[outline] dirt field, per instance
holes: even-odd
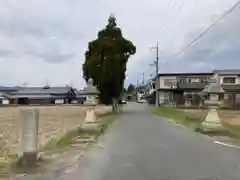
[[[50,139],[62,136],[67,131],[75,128],[83,122],[85,114],[86,107],[82,106],[75,106],[68,105],[64,106],[33,106],[40,110],[39,133],[39,147],[47,143]],[[26,108],[31,108],[30,106],[20,107],[4,107],[0,108],[0,149],[10,149],[12,153],[16,153],[18,146],[19,122],[20,110]],[[96,106],[96,114],[98,115],[103,114],[110,111],[112,107],[102,106]]]
[[[233,124],[231,125],[236,125],[240,126],[240,109],[239,111],[235,110],[225,110],[219,109],[218,112],[218,114],[222,122],[223,121],[224,123]],[[192,109],[188,109],[183,111],[190,113],[192,117],[193,116],[201,119],[205,119],[205,118],[207,115],[208,110]]]

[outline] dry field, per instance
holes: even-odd
[[[66,105],[60,106],[33,106],[40,110],[39,131],[39,147],[40,147],[47,143],[50,139],[59,137],[65,134],[68,130],[72,130],[82,123],[84,119],[86,107],[82,106]],[[19,119],[20,113],[19,113],[21,109],[30,108],[29,106],[19,106],[17,107],[4,107],[0,108],[0,149],[10,149],[12,153],[17,153],[18,144],[19,124]],[[96,114],[98,115],[103,114],[110,111],[112,108],[105,106],[96,106]]]
[[[240,109],[239,111],[237,110],[225,110],[219,109],[218,112],[220,118],[222,122],[227,123],[233,125],[235,125],[240,126]],[[207,109],[202,110],[198,109],[186,109],[188,110],[183,110],[188,113],[192,116],[200,119],[205,119],[206,116],[208,111]]]

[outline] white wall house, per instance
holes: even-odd
[[[213,77],[217,79],[221,85],[233,85],[240,84],[240,70],[216,70],[214,71],[214,75]]]
[[[0,104],[5,104],[3,105],[10,104],[10,102],[1,92],[0,94]]]
[[[177,76],[174,76],[174,75],[172,76],[159,76],[157,86],[158,89],[162,88],[161,89],[175,88],[173,87],[176,86],[177,78]]]
[[[208,81],[210,77],[211,77],[213,73],[171,73],[167,74],[159,74],[157,84],[157,89],[162,89],[177,88],[177,83],[200,83]]]

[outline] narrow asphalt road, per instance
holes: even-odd
[[[57,180],[135,180],[212,180],[216,179],[227,180],[240,180],[240,150],[223,146],[216,144],[209,138],[193,132],[187,128],[168,122],[162,118],[150,113],[150,107],[146,105],[131,103],[124,107],[124,114],[119,117],[112,125],[101,139],[101,145],[94,148],[85,154],[73,168],[57,177]]]

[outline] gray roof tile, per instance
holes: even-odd
[[[67,87],[68,86],[64,87],[26,87],[20,88],[17,92],[18,95],[23,94],[62,94],[67,93],[70,89],[71,91],[71,87]]]
[[[218,74],[221,75],[240,75],[240,69],[223,69],[221,70],[214,70],[213,72]]]

